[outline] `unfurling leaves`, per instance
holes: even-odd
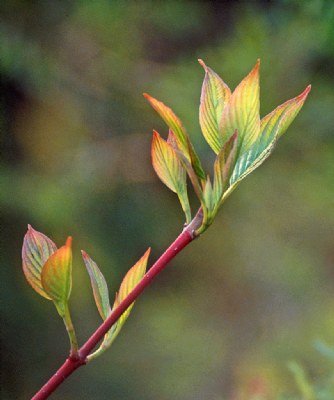
[[[22,263],[23,271],[28,282],[32,286],[34,290],[42,296],[50,300],[52,299],[45,291],[42,285],[41,278],[41,272],[44,264],[51,254],[52,254],[58,249],[52,240],[42,233],[35,230],[28,224],[28,230],[24,238],[22,250]]]
[[[104,277],[94,261],[90,259],[88,255],[84,252],[83,253],[84,260],[90,276],[94,294],[95,301],[100,312],[101,317],[105,320],[116,307],[123,301],[139,282],[143,277],[145,273],[148,259],[151,249],[149,248],[136,264],[127,272],[121,284],[111,311],[106,316],[104,311],[110,309],[108,291],[106,286]],[[99,348],[93,353],[88,356],[88,362],[102,354],[105,350],[109,348],[121,330],[132,309],[134,303],[132,303],[111,328],[105,336],[103,341]]]
[[[153,131],[152,150],[152,163],[156,173],[162,181],[171,190],[177,194],[185,214],[187,223],[189,223],[191,219],[191,214],[187,192],[186,181],[186,172],[182,164],[176,151],[172,145],[161,138],[157,131]]]
[[[202,217],[202,225],[196,230],[195,234],[202,233],[212,222],[221,204],[236,187],[240,181],[260,165],[271,154],[278,139],[286,130],[297,115],[306,99],[311,87],[307,87],[303,93],[278,107],[260,121],[260,91],[259,78],[260,60],[253,69],[241,82],[232,93],[229,88],[219,76],[201,60],[199,60],[205,71],[205,75],[202,87],[199,115],[200,126],[204,137],[211,148],[217,155],[214,165],[214,179],[212,185],[210,178],[203,170],[188,136],[181,122],[175,115],[172,110],[159,101],[149,96],[145,95],[155,109],[165,121],[175,135],[176,139],[173,145],[177,157],[182,163],[189,177],[195,192],[201,204]],[[174,189],[168,180],[166,171],[162,174],[162,167],[157,168],[157,161],[153,159],[153,165],[158,175],[169,188]]]

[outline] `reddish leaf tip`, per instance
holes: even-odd
[[[207,71],[207,67],[203,60],[199,58],[198,61],[201,66],[206,70],[204,71]]]
[[[81,250],[81,253],[83,258],[87,258],[88,256],[88,254],[83,250]]]
[[[148,93],[144,92],[146,93],[143,93],[143,95],[146,99],[150,100],[151,98],[151,97]]]
[[[73,237],[69,236],[66,241],[65,246],[67,247],[71,247],[72,243],[72,238]]]
[[[249,75],[254,75],[258,74],[260,67],[260,59],[257,59],[257,61],[253,69],[250,73]]]
[[[307,96],[311,90],[312,87],[310,83],[306,88],[298,97],[298,98],[302,98]]]

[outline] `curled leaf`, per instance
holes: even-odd
[[[85,251],[82,251],[82,256],[86,266],[88,273],[90,277],[91,284],[96,305],[101,316],[104,321],[109,315],[111,311],[108,288],[106,281],[102,273],[97,265],[89,256]]]
[[[72,284],[72,252],[71,248],[72,238],[68,237],[65,245],[61,247],[49,257],[44,266],[41,273],[41,280],[42,286],[47,295],[53,300],[60,314],[64,312],[66,305],[70,296]]]
[[[28,282],[38,294],[50,300],[52,299],[46,292],[42,286],[41,279],[41,272],[44,264],[50,256],[58,249],[52,240],[42,233],[35,230],[28,224],[28,230],[24,238],[22,250],[22,265],[24,274]]]

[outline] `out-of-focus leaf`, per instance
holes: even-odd
[[[188,135],[179,118],[175,115],[173,111],[163,103],[152,97],[146,93],[144,93],[145,98],[149,101],[152,106],[158,113],[165,122],[170,129],[174,132],[177,142],[177,144],[180,150],[192,165],[197,175],[201,179],[205,179],[205,174],[202,167],[199,159],[189,139]]]
[[[304,400],[316,400],[316,396],[311,385],[306,376],[306,374],[303,368],[297,363],[293,361],[292,361],[288,363],[288,367],[289,369],[292,373],[294,375],[295,381]]]
[[[259,60],[253,69],[241,82],[234,91],[231,96],[228,103],[224,108],[220,124],[220,128],[223,136],[223,142],[227,141],[232,135],[237,128],[239,136],[239,141],[238,145],[240,149],[241,154],[251,147],[258,137],[260,133],[260,122],[259,81],[259,72],[260,62]]]
[[[260,165],[272,152],[278,138],[283,134],[299,112],[304,103],[311,88],[310,84],[300,95],[286,102],[279,106],[273,111],[262,119],[260,135],[254,144],[243,154],[238,158],[230,180],[230,188],[225,192],[224,197],[228,196],[240,182],[243,179]]]
[[[207,67],[202,60],[198,60],[205,70],[205,75],[202,87],[200,106],[200,112],[199,116],[200,124],[203,134],[207,142],[216,154],[218,154],[224,143],[224,139],[220,131],[220,121],[222,117],[223,109],[230,99],[231,93],[230,89],[225,83],[211,68]]]
[[[41,279],[41,272],[44,264],[50,256],[52,254],[58,249],[52,240],[42,233],[35,230],[28,224],[28,230],[24,238],[22,250],[22,261],[23,271],[28,282],[32,286],[34,290],[42,296],[50,300],[52,298],[47,294],[42,286]]]
[[[102,273],[97,265],[89,256],[85,251],[81,251],[83,259],[85,263],[88,273],[90,277],[91,284],[96,305],[101,316],[104,321],[109,315],[111,311],[108,288],[106,281]]]
[[[186,216],[187,223],[189,223],[191,219],[191,214],[187,192],[186,183],[186,172],[173,146],[160,137],[159,133],[155,131],[153,132],[152,147],[152,163],[155,170],[160,179],[166,184],[166,186],[178,195],[181,204]],[[169,140],[171,140],[172,134],[169,135]]]
[[[235,164],[237,153],[237,148],[238,134],[237,129],[230,139],[225,143],[223,147],[218,154],[215,161],[214,166],[214,183],[213,190],[215,202],[217,205],[221,200],[222,196],[227,186]]]
[[[112,310],[113,310],[119,306],[119,305],[139,282],[143,277],[145,273],[148,259],[151,249],[149,248],[141,258],[137,262],[127,273],[124,278],[120,286],[119,292],[116,294],[116,298]],[[103,341],[98,349],[93,353],[88,356],[88,360],[90,361],[95,358],[102,354],[110,346],[117,336],[122,328],[125,322],[129,315],[134,304],[134,301],[112,327],[105,336]]]
[[[72,252],[71,248],[72,238],[68,237],[65,245],[60,248],[50,256],[44,265],[41,274],[41,278],[42,286],[47,295],[53,300],[59,313],[63,315],[65,310],[65,306],[67,303],[70,296],[72,284]]]

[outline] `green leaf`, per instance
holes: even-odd
[[[191,219],[191,214],[186,185],[186,172],[172,144],[167,142],[161,138],[157,131],[153,131],[152,148],[152,161],[153,167],[159,177],[166,186],[178,195],[182,207],[186,216],[187,223],[189,223]],[[172,135],[171,133],[169,136],[169,141],[171,141]]]
[[[218,154],[224,143],[224,139],[220,131],[219,123],[222,117],[222,113],[225,106],[228,102],[231,96],[231,92],[228,86],[224,82],[211,68],[207,67],[203,61],[199,59],[199,62],[203,67],[205,71],[205,75],[202,87],[200,106],[200,115],[199,113],[200,124],[203,134],[207,142],[216,154]]]
[[[214,165],[214,178],[213,195],[215,200],[215,204],[218,206],[221,201],[223,194],[229,183],[229,180],[233,170],[236,161],[237,151],[237,144],[238,134],[237,130],[225,144],[217,156]]]
[[[220,128],[225,142],[229,139],[236,129],[238,130],[239,140],[238,146],[241,154],[251,147],[251,146],[257,139],[260,133],[260,122],[259,81],[259,70],[260,62],[259,60],[253,69],[241,82],[237,87],[231,96],[228,103],[223,111],[222,118],[220,124]]]
[[[314,392],[311,384],[308,380],[305,372],[303,368],[297,363],[293,361],[288,362],[288,367],[294,376],[295,381],[304,400],[316,400],[316,396]]]
[[[119,291],[116,295],[116,298],[112,310],[118,307],[119,305],[135,287],[143,277],[145,273],[148,259],[151,249],[149,248],[136,264],[128,271],[123,280],[120,287]],[[121,316],[112,327],[105,336],[103,341],[99,348],[93,353],[88,356],[88,362],[95,358],[102,354],[113,342],[121,330],[125,322],[129,315],[134,304],[134,301],[128,308]]]
[[[207,212],[207,218],[205,212],[204,215],[204,221],[205,223],[209,221],[212,216],[212,211],[214,210],[215,204],[213,193],[213,190],[211,182],[209,176],[208,176],[206,180],[206,182],[203,191],[204,204]]]
[[[106,281],[102,273],[97,265],[89,256],[86,252],[82,250],[81,253],[87,269],[88,273],[90,277],[91,284],[96,305],[100,314],[102,319],[104,320],[110,315],[111,311],[108,288]]]
[[[224,199],[228,196],[240,182],[243,179],[260,165],[263,163],[266,158],[270,155],[273,150],[277,140],[287,129],[297,115],[304,103],[311,88],[309,85],[299,96],[289,100],[281,105],[261,120],[261,126],[260,135],[256,142],[250,147],[250,149],[240,156],[237,161],[230,180],[230,186],[224,195]]]
[[[42,287],[46,293],[54,302],[60,315],[63,316],[65,311],[65,306],[67,303],[70,296],[72,284],[72,252],[71,248],[72,238],[68,237],[65,245],[60,248],[50,256],[44,265],[41,274]]]
[[[170,129],[174,132],[177,142],[177,144],[180,150],[192,165],[197,175],[201,179],[205,179],[205,174],[202,167],[199,159],[189,139],[188,135],[179,118],[175,115],[173,111],[163,103],[152,97],[146,93],[144,93],[145,98],[149,101],[152,106],[158,113],[165,122]]]
[[[52,240],[42,233],[35,230],[28,224],[28,230],[24,238],[22,250],[22,265],[24,274],[28,282],[36,292],[47,299],[51,300],[51,298],[45,291],[42,286],[41,277],[41,272],[44,264],[50,256],[58,249]]]

